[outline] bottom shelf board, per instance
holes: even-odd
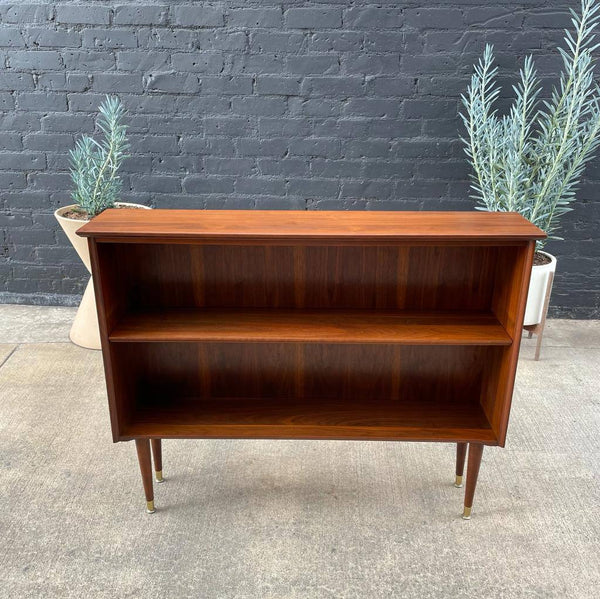
[[[480,405],[476,403],[455,404],[434,402],[403,402],[399,400],[295,399],[261,399],[250,398],[220,399],[183,398],[179,399],[140,402],[121,433],[121,439],[150,437],[171,438],[246,438],[412,440],[417,441],[463,441],[496,444],[496,438]]]

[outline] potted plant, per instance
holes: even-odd
[[[122,122],[124,111],[119,98],[107,96],[99,108],[97,126],[104,136],[99,142],[89,136],[82,137],[71,152],[71,175],[75,187],[71,197],[75,203],[55,210],[55,216],[66,235],[86,267],[91,274],[90,258],[87,240],[76,235],[77,230],[96,215],[109,208],[147,208],[141,205],[117,202],[122,183],[117,172],[125,158],[128,145],[126,137],[126,127]],[[70,338],[75,344],[92,349],[100,349],[100,340],[93,284],[90,277],[70,332]]]
[[[464,141],[472,169],[472,187],[479,209],[491,211],[513,211],[521,214],[547,233],[549,239],[562,239],[556,236],[561,216],[569,211],[585,166],[600,143],[600,93],[594,78],[593,52],[596,48],[593,31],[598,22],[600,5],[597,0],[582,0],[580,15],[571,10],[574,31],[565,31],[565,48],[558,48],[564,65],[558,88],[554,88],[549,101],[539,102],[540,86],[531,55],[525,59],[518,84],[513,87],[516,97],[508,114],[499,117],[494,107],[500,91],[495,81],[497,70],[494,66],[493,48],[488,45],[475,70],[466,94],[461,98],[466,111],[461,116],[467,131]],[[536,325],[542,321],[548,278],[556,269],[556,257],[542,250],[545,242],[538,242],[532,272],[524,325]]]

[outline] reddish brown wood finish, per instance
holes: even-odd
[[[497,437],[499,445],[503,447],[505,443],[520,345],[522,327],[535,246],[535,242],[529,242],[526,246],[509,251],[500,252],[496,274],[496,289],[493,297],[492,308],[499,320],[513,340],[512,345],[503,351],[495,354],[489,364],[481,399],[482,405]]]
[[[465,488],[464,508],[472,508],[475,491],[483,453],[484,445],[477,443],[470,443],[469,448],[468,457],[467,476]]]
[[[143,485],[147,503],[154,501],[152,474],[152,468],[150,446],[150,442],[146,439],[135,439],[136,447],[139,464],[141,472]]]
[[[354,399],[302,400],[274,398],[259,399],[255,398],[212,399],[190,398],[174,399],[168,402],[149,399],[140,404],[130,426],[123,431],[125,437],[198,438],[268,438],[437,441],[453,441],[458,438],[485,443],[494,443],[494,435],[480,406],[470,403],[455,403],[423,402],[419,404],[378,400],[366,401],[359,397]]]
[[[122,314],[124,310],[123,305],[126,297],[117,287],[118,282],[114,276],[114,271],[105,259],[100,259],[98,251],[98,245],[92,237],[89,244],[94,286],[98,317],[104,367],[109,407],[109,412],[113,442],[120,441],[120,429],[126,422],[128,416],[131,412],[135,396],[132,379],[125,376],[114,377],[114,371],[118,366],[118,362],[115,356],[115,346],[109,343],[108,331],[116,325],[118,315]]]
[[[123,439],[146,434],[158,437],[194,437],[213,436],[207,429],[206,405],[216,409],[220,400],[224,411],[219,412],[219,433],[215,436],[240,437],[364,438],[367,434],[362,423],[369,410],[377,406],[382,428],[387,429],[374,437],[420,440],[470,440],[494,443],[495,438],[479,404],[479,392],[488,354],[503,348],[470,346],[413,346],[368,344],[210,343],[120,343],[114,345],[117,361],[116,375],[136,381],[136,408],[124,416],[120,434]],[[314,417],[306,422],[302,432],[289,424],[301,415],[299,408],[303,402],[313,411]],[[164,430],[160,433],[158,419],[148,429],[148,407],[163,420]],[[261,428],[238,426],[252,424],[252,410],[258,411]],[[236,401],[251,411],[241,422]],[[425,424],[428,409],[437,414],[430,423]],[[273,410],[273,421],[268,420],[268,409]],[[377,427],[377,419],[371,419],[371,426]],[[452,433],[444,432],[444,427],[453,428]],[[411,416],[404,424],[398,419]],[[396,430],[392,430],[389,421],[394,421]],[[234,405],[229,421],[225,418]],[[341,409],[340,401],[345,402],[346,410]],[[421,415],[422,426],[414,414]],[[276,409],[280,403],[283,416]],[[260,405],[259,400],[270,400]]]
[[[108,210],[79,230],[89,238],[114,441],[137,439],[141,464],[151,457],[147,439],[152,439],[155,457],[160,463],[160,438],[285,438],[409,440],[457,442],[457,473],[463,469],[465,444],[470,442],[468,493],[472,500],[483,444],[504,444],[506,435],[534,244],[544,234],[518,215],[481,213],[246,212]]]
[[[151,439],[152,454],[154,461],[154,468],[156,472],[162,472],[163,467],[162,464],[162,444],[161,439]]]
[[[180,341],[217,342],[271,342],[346,343],[430,345],[434,343],[449,345],[496,345],[507,346],[512,343],[511,338],[492,314],[462,312],[454,313],[408,313],[402,312],[331,310],[273,310],[262,309],[163,309],[127,314],[110,333],[110,342],[175,342]]]
[[[499,248],[472,246],[364,246],[358,238],[353,246],[301,246],[187,245],[100,243],[99,249],[107,265],[111,263],[111,274],[125,302],[136,310],[145,309],[204,307],[215,308],[345,309],[428,311],[453,311],[490,312],[495,282],[495,269]]]
[[[462,477],[464,472],[464,467],[468,444],[466,443],[457,443],[456,466],[456,470],[455,472],[457,477]]]
[[[276,240],[333,240],[354,245],[357,239],[379,243],[402,240],[426,240],[430,243],[447,240],[480,242],[484,240],[518,241],[544,238],[545,234],[517,213],[447,212],[362,212],[340,211],[228,211],[160,210],[149,211],[114,209],[105,211],[80,229],[78,234],[98,239],[137,238],[154,239],[159,241],[179,239],[217,243],[254,241],[260,243]]]

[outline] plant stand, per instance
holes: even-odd
[[[92,277],[91,276],[87,284],[70,331],[69,336],[70,340],[77,345],[88,349],[101,350],[100,336],[97,318],[97,311]]]
[[[91,276],[86,287],[69,334],[70,340],[77,345],[88,349],[101,350],[101,344],[93,281]],[[71,205],[59,209],[55,212],[55,216],[61,227],[89,273],[92,273],[89,250],[88,246],[82,238],[77,235],[77,231],[88,221],[77,220],[63,217],[63,214],[75,206]]]
[[[101,350],[101,345],[96,300],[94,292],[93,277],[90,277],[86,287],[69,334],[70,340],[77,345],[88,349]],[[62,215],[77,207],[70,204],[55,211],[55,216],[60,226],[90,274],[92,273],[91,260],[87,240],[79,236],[77,232],[87,221],[68,218]],[[141,209],[151,209],[143,205],[123,202],[116,203],[119,208],[130,207]]]
[[[539,361],[543,337],[552,289],[553,285],[554,274],[552,271],[548,277],[546,292],[542,314],[542,318],[540,322],[534,325],[529,325],[522,327],[528,331],[528,338],[532,338],[535,333],[537,336],[537,341],[534,359],[535,361]]]

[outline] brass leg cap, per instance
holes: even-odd
[[[462,518],[466,520],[470,520],[471,518],[472,507],[466,507],[465,505],[463,513]]]
[[[454,486],[458,488],[462,488],[463,484],[462,483],[463,476],[456,475]]]
[[[164,481],[162,470],[158,470],[156,471],[155,472],[155,479],[157,483],[163,483]]]
[[[151,514],[155,513],[154,501],[153,500],[151,501],[147,501],[146,513]]]

